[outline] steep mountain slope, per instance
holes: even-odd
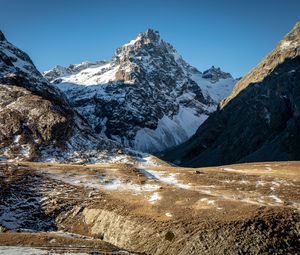
[[[93,155],[98,158],[104,150],[118,150],[121,146],[113,142],[96,135],[92,128],[87,124],[85,120],[70,107],[63,94],[47,81],[37,70],[28,55],[7,41],[2,32],[0,32],[0,139],[0,157],[7,158],[27,159],[28,160],[38,159],[50,160],[51,158],[65,160],[76,160],[81,158],[80,153],[84,151],[85,157]]]
[[[87,62],[76,65],[71,65],[67,68],[58,66],[53,69],[43,73],[46,78],[57,86],[68,98],[72,106],[86,118],[96,131],[125,145],[144,152],[156,152],[180,144],[192,136],[200,125],[216,107],[217,103],[230,93],[235,82],[231,75],[213,67],[202,74],[195,68],[186,63],[171,45],[161,39],[157,31],[149,29],[145,32],[139,34],[137,38],[117,49],[111,61]]]
[[[300,22],[298,22],[292,30],[280,41],[272,52],[256,67],[237,83],[231,95],[220,103],[219,108],[197,131],[195,135],[187,142],[165,154],[166,159],[185,165],[198,166],[219,165],[237,162],[282,160],[293,160],[300,159],[300,43]]]

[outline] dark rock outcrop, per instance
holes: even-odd
[[[51,101],[47,100],[21,87],[10,85],[9,86],[0,84],[0,107],[1,111],[0,120],[0,148],[7,148],[5,155],[10,158],[10,157],[27,156],[27,159],[32,159],[38,155],[39,147],[51,144],[62,146],[69,137],[72,129],[72,115],[68,114],[71,110],[67,110]]]
[[[285,160],[300,160],[300,50],[300,22],[298,22],[292,30],[282,39],[271,53],[256,67],[241,79],[236,85],[231,95],[220,103],[218,110],[207,119],[190,140],[178,147],[164,154],[165,159],[187,166],[205,166],[229,164],[239,162]]]

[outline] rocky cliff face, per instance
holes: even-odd
[[[119,147],[112,142],[98,136],[82,117],[70,107],[64,95],[44,78],[38,71],[27,54],[8,42],[2,32],[0,32],[0,142],[0,157],[32,160],[42,158],[45,160],[54,159],[65,159],[80,158],[80,152],[87,151],[87,152],[108,150]]]
[[[213,68],[203,74],[193,67],[186,63],[171,45],[161,39],[157,31],[151,29],[139,34],[137,38],[117,49],[111,61],[106,62],[102,61],[94,63],[87,62],[77,65],[72,65],[66,68],[58,67],[44,73],[44,76],[65,93],[74,108],[87,118],[89,122],[98,133],[141,151],[152,152],[160,151],[186,141],[196,130],[199,126],[216,107],[217,102],[229,94],[235,82],[231,75],[223,72],[219,69]]]
[[[299,112],[300,92],[300,23],[298,22],[292,30],[278,44],[275,48],[264,60],[237,83],[231,95],[220,103],[219,108],[197,131],[197,132],[189,141],[175,149],[166,153],[165,158],[175,161],[184,165],[202,166],[209,165],[219,165],[237,162],[282,160],[293,160],[300,159],[300,116]]]

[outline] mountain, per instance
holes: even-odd
[[[300,160],[300,154],[300,32],[300,21],[294,27],[260,63],[236,84],[231,95],[220,103],[217,111],[210,116],[200,127],[194,136],[185,143],[165,153],[164,157],[168,160],[187,166],[204,166],[228,164],[239,162],[286,160]]]
[[[117,49],[110,61],[85,62],[67,67],[58,66],[43,73],[44,77],[57,86],[68,98],[72,107],[85,117],[96,132],[121,143],[127,147],[131,147],[137,150],[145,152],[158,152],[182,143],[192,136],[205,119],[215,110],[218,102],[230,93],[236,81],[231,75],[214,67],[202,73],[183,60],[172,45],[162,40],[158,32],[151,29],[139,34],[137,38]]]
[[[90,161],[97,161],[104,157],[109,157],[122,149],[121,145],[102,137],[95,133],[83,117],[71,108],[64,95],[44,78],[36,68],[28,55],[7,41],[3,33],[0,30],[0,139],[0,158],[6,159],[47,160]]]

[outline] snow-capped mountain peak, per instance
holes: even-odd
[[[212,67],[205,71],[203,73],[202,77],[208,79],[209,79],[214,83],[220,80],[220,79],[224,79],[233,78],[230,73],[224,72],[222,71],[220,67],[216,67],[212,66]]]
[[[152,152],[157,152],[176,145],[188,139],[215,108],[218,102],[230,93],[235,81],[230,75],[224,75],[220,69],[211,70],[212,78],[202,77],[203,74],[184,60],[172,45],[162,39],[157,31],[150,29],[138,34],[136,38],[116,49],[111,61],[101,62],[86,62],[87,64],[72,65],[66,68],[57,67],[44,73],[44,76],[65,93],[74,107],[86,118],[96,131],[127,146],[143,151]]]
[[[149,28],[146,32],[141,33],[133,40],[117,49],[112,59],[114,66],[118,66],[115,76],[117,80],[124,81],[128,83],[133,83],[136,77],[135,75],[137,72],[150,73],[154,72],[158,69],[163,72],[168,72],[175,75],[186,75],[189,68],[191,68],[176,51],[173,46],[161,39],[159,32]]]
[[[138,36],[134,39],[132,40],[128,43],[123,45],[123,47],[128,47],[139,46],[148,44],[152,43],[159,43],[160,41],[160,37],[159,32],[153,29],[149,29],[146,31],[138,34]]]

